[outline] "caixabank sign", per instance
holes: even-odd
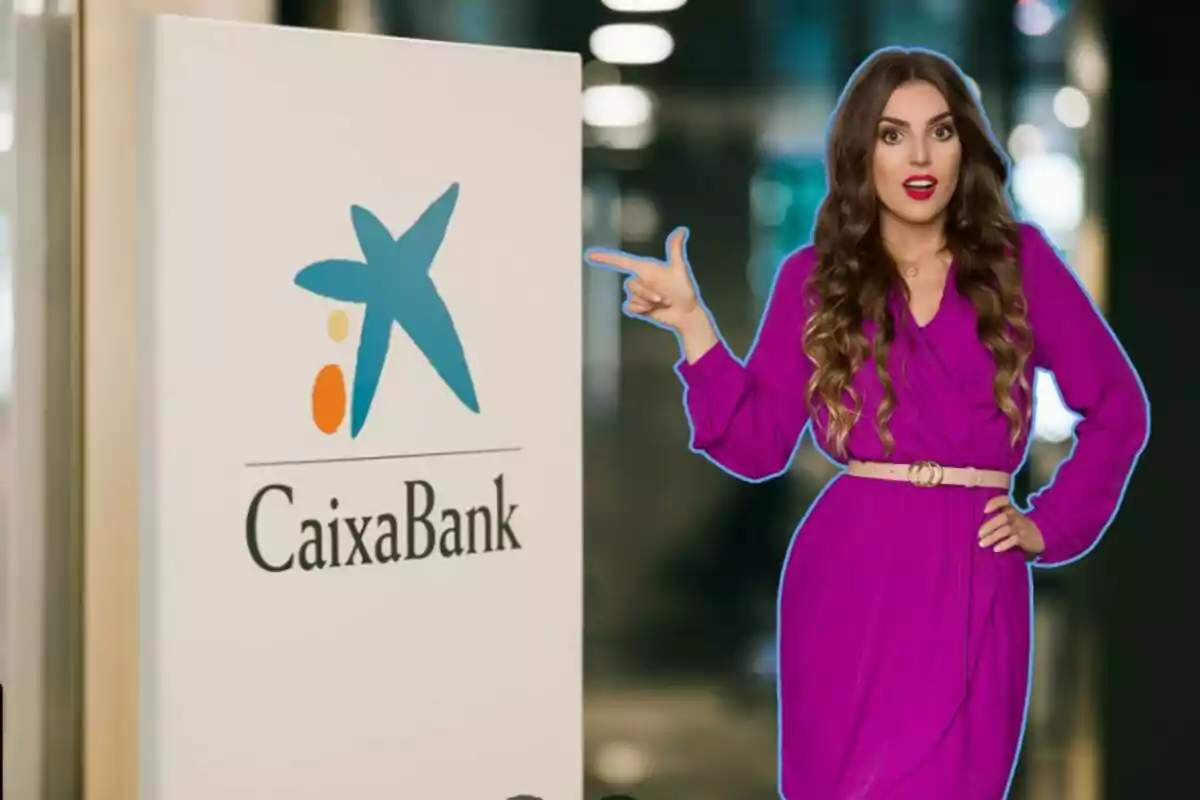
[[[145,23],[139,45],[140,405],[141,527],[141,796],[155,800],[210,800],[214,797],[505,798],[524,794],[549,800],[582,800],[581,300],[579,63],[574,56],[161,17]]]
[[[439,379],[446,387],[446,402],[456,402],[477,415],[481,409],[465,349],[451,311],[439,293],[430,270],[449,228],[460,186],[451,184],[398,238],[368,209],[355,205],[350,213],[362,258],[326,258],[305,266],[295,277],[295,285],[333,304],[324,325],[332,342],[351,344],[352,369],[337,361],[319,366],[307,401],[311,408],[313,429],[327,436],[341,433],[349,410],[349,437],[358,438],[369,418],[396,330],[428,363],[402,379],[403,384]],[[257,566],[270,573],[390,564],[398,561],[469,556],[519,550],[517,504],[502,472],[496,473],[480,502],[457,507],[439,504],[437,486],[422,477],[407,478],[384,510],[345,509],[335,494],[318,516],[296,518],[272,554],[265,551],[262,536],[264,515],[283,508],[294,517],[297,500],[293,486],[285,482],[266,483],[253,494],[246,513],[245,531],[248,554]],[[515,452],[519,447],[405,455],[407,460]],[[384,414],[406,412],[401,397],[382,399]],[[344,305],[359,308],[357,336],[350,338],[352,326]],[[250,466],[284,466],[270,461]],[[365,460],[387,460],[377,454]],[[347,372],[353,376],[348,390]]]

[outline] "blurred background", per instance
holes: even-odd
[[[1012,192],[1020,215],[1048,231],[1114,325],[1149,387],[1155,410],[1152,441],[1118,522],[1092,557],[1060,570],[1038,571],[1034,689],[1013,799],[1080,800],[1200,797],[1196,753],[1197,602],[1190,582],[1200,527],[1187,497],[1185,452],[1195,440],[1188,390],[1196,383],[1181,334],[1189,309],[1189,266],[1195,265],[1196,164],[1185,119],[1199,96],[1185,52],[1168,44],[1169,13],[1084,0],[216,0],[183,4],[187,13],[416,38],[573,51],[584,57],[585,194],[581,214],[585,243],[656,253],[673,225],[690,225],[692,261],[707,302],[735,352],[749,347],[773,273],[786,253],[806,243],[823,187],[824,128],[846,78],[864,57],[884,45],[925,46],[947,54],[968,73],[999,137],[1013,158]],[[806,443],[789,474],[761,485],[742,484],[688,451],[673,338],[622,316],[620,277],[586,270],[586,797],[623,793],[639,799],[766,800],[776,796],[774,613],[780,567],[794,527],[830,476],[832,467]],[[84,224],[70,202],[75,158],[69,134],[72,114],[88,113],[70,79],[121,55],[88,47],[87,26],[112,25],[110,10],[177,10],[181,3],[0,0],[0,493],[7,500],[14,463],[37,473],[26,483],[49,498],[31,517],[0,516],[1,609],[11,629],[0,655],[0,674],[24,676],[42,695],[9,715],[5,738],[22,737],[21,713],[38,732],[43,797],[77,797],[82,746],[68,723],[80,709],[81,613],[78,606],[81,498],[70,489],[84,458],[68,441],[81,423],[79,273],[72,270],[71,231]],[[1063,406],[1050,376],[1037,382],[1036,443],[1021,482],[1022,494],[1043,485],[1069,451],[1075,416]],[[10,414],[23,382],[32,408],[17,427]]]

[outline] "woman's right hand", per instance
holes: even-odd
[[[631,276],[626,280],[627,297],[626,310],[630,315],[641,317],[681,334],[698,325],[708,326],[707,316],[699,301],[698,292],[686,257],[686,242],[688,231],[684,228],[677,228],[667,239],[667,261],[663,261],[637,256],[619,251],[594,248],[585,252],[585,258],[591,265],[615,270]]]

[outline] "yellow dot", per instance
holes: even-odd
[[[336,342],[341,342],[347,337],[348,333],[349,321],[345,311],[338,310],[331,313],[328,320],[328,333],[332,340]]]

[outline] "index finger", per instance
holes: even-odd
[[[658,265],[653,259],[635,256],[619,251],[600,248],[593,248],[586,251],[584,255],[586,261],[595,266],[611,269],[645,278],[649,269]]]

